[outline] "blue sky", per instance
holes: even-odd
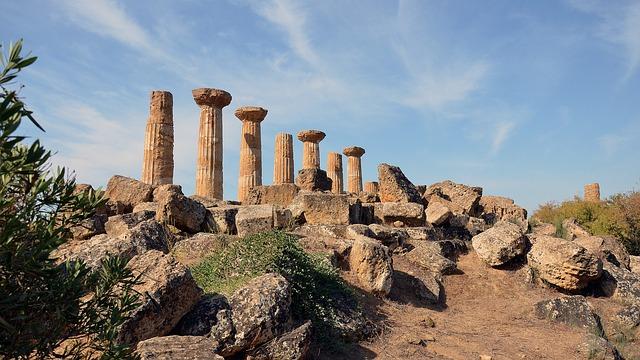
[[[0,18],[1,42],[22,38],[39,60],[20,79],[27,85],[21,92],[47,131],[44,135],[26,124],[24,130],[57,151],[56,163],[76,170],[79,181],[103,186],[112,174],[140,177],[144,133],[150,90],[161,89],[173,92],[175,132],[175,180],[189,194],[194,190],[198,112],[190,91],[198,86],[226,89],[234,99],[224,111],[224,182],[226,199],[236,198],[241,122],[232,115],[237,106],[258,105],[270,110],[263,124],[263,183],[271,183],[275,133],[317,128],[328,133],[321,145],[323,167],[328,153],[354,144],[367,149],[362,163],[365,181],[375,179],[377,163],[398,164],[415,184],[427,184],[446,179],[483,187],[485,193],[509,196],[532,211],[544,201],[567,199],[581,192],[584,183],[599,182],[604,196],[640,186],[640,1],[461,1],[342,1],[249,0],[209,1],[23,0],[4,2]],[[302,145],[296,141],[296,166],[300,165]]]

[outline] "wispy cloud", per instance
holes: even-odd
[[[606,41],[623,48],[625,57],[626,67],[624,78],[628,79],[634,75],[640,67],[640,2],[636,1],[624,1],[614,2],[603,0],[568,0],[569,4],[574,8],[579,11],[593,15],[600,19],[600,24],[596,32],[597,35]]]
[[[491,143],[491,154],[495,154],[499,151],[514,129],[516,125],[516,123],[512,121],[503,121],[505,122],[500,122],[496,124],[494,131],[493,137]]]

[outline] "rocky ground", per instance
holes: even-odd
[[[151,186],[133,179],[114,175],[107,187],[108,204],[82,226],[73,230],[74,238],[55,253],[59,261],[81,259],[93,266],[110,254],[129,258],[129,267],[143,278],[137,289],[141,295],[141,305],[121,330],[118,339],[135,347],[142,359],[299,359],[304,358],[357,359],[640,359],[640,347],[635,338],[640,319],[640,278],[637,258],[629,255],[616,239],[592,236],[573,221],[562,224],[566,238],[557,238],[554,225],[528,223],[526,211],[507,198],[483,194],[481,189],[447,181],[427,186],[414,186],[397,167],[380,164],[378,193],[334,194],[327,191],[332,187],[322,169],[303,170],[294,184],[255,187],[244,204],[185,196],[178,185]],[[318,342],[312,322],[292,317],[292,284],[280,274],[267,273],[240,285],[237,290],[223,297],[204,293],[189,269],[248,235],[279,229],[295,237],[305,252],[324,255],[353,289],[366,317],[340,320],[349,341]]]

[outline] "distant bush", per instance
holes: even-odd
[[[249,236],[242,240],[232,243],[225,249],[212,255],[193,267],[191,271],[199,286],[209,293],[218,293],[229,295],[253,278],[262,274],[270,272],[279,273],[289,281],[292,293],[292,313],[297,320],[311,320],[317,337],[327,339],[334,335],[349,336],[341,333],[341,324],[363,316],[353,291],[340,277],[337,271],[324,256],[307,254],[299,245],[296,238],[283,232],[275,231]]]
[[[566,219],[573,218],[593,235],[608,235],[619,238],[630,253],[636,255],[640,254],[640,192],[634,191],[633,192],[617,194],[604,201],[598,202],[588,202],[578,198],[560,203],[548,203],[541,205],[531,218],[555,225],[557,230],[556,235],[561,237],[565,234],[561,223]]]

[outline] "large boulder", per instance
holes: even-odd
[[[218,355],[213,352],[213,343],[211,339],[204,336],[165,336],[161,337],[156,337],[142,341],[137,345],[135,353],[139,356],[141,360],[224,360],[224,357]]]
[[[590,236],[590,233],[579,224],[576,219],[572,218],[567,218],[562,223],[562,227],[565,233],[565,237],[569,240],[573,240],[579,237],[585,237]]]
[[[240,206],[234,205],[223,205],[225,206],[207,208],[207,213],[204,226],[207,231],[215,233],[228,234],[230,235],[237,234],[237,231],[235,223],[237,214]]]
[[[118,335],[118,339],[121,343],[134,344],[144,340],[168,334],[180,320],[197,302],[202,294],[202,290],[198,287],[189,270],[172,256],[158,251],[151,250],[143,254],[135,256],[127,265],[134,275],[140,277],[141,283],[132,287],[139,295],[140,305],[132,312],[130,318],[123,323]]]
[[[327,175],[326,171],[319,169],[314,168],[312,169],[305,169],[299,170],[297,177],[295,179],[295,185],[301,189],[299,190],[312,191],[330,191],[332,186],[332,181]]]
[[[427,222],[434,225],[441,225],[448,221],[452,217],[453,213],[445,200],[440,199],[436,198],[431,198],[433,199],[429,202],[425,211],[426,219]]]
[[[290,321],[291,294],[288,281],[279,274],[269,273],[253,279],[242,288],[233,293],[228,299],[231,310],[223,310],[218,312],[217,323],[212,329],[209,335],[215,342],[215,351],[226,358],[234,355],[242,351],[252,350],[285,333],[288,329]]]
[[[154,200],[157,204],[157,209],[156,218],[160,221],[172,225],[181,230],[191,233],[196,233],[202,230],[206,214],[206,208],[199,202],[188,197],[183,194],[179,185],[161,185],[156,188],[153,193]]]
[[[303,216],[307,224],[316,225],[320,224],[337,225],[348,225],[350,222],[350,209],[351,207],[348,195],[341,194],[300,192],[291,205],[292,212],[299,214],[298,216]]]
[[[437,242],[414,241],[410,244],[415,247],[404,256],[413,263],[435,274],[446,275],[455,273],[457,270],[457,266],[455,262],[443,255],[443,247]]]
[[[107,216],[104,214],[96,214],[86,219],[82,220],[79,224],[72,227],[70,229],[73,239],[80,240],[85,240],[97,235],[105,233],[105,223],[107,220]]]
[[[527,240],[520,226],[506,221],[502,221],[497,223],[490,229],[477,235],[472,238],[472,245],[476,253],[483,261],[491,266],[498,266],[503,265],[524,254],[527,246]]]
[[[463,214],[474,215],[478,212],[477,208],[482,194],[482,187],[472,187],[465,185],[455,183],[449,180],[430,185],[424,192],[424,197],[428,202],[434,196],[436,196],[448,200],[457,205],[457,206]]]
[[[129,233],[135,227],[142,222],[155,218],[155,213],[151,211],[139,211],[141,212],[136,212],[109,217],[107,221],[104,226],[107,235],[114,237],[122,236]]]
[[[630,258],[626,249],[616,238],[609,236],[583,236],[575,239],[574,242],[585,248],[600,257],[604,261],[608,261],[617,266],[629,269],[630,263]]]
[[[140,203],[152,201],[152,198],[154,189],[153,186],[134,179],[118,175],[114,175],[108,182],[105,192],[105,197],[109,199],[108,202],[115,205],[120,204],[124,213],[131,212],[135,206]]]
[[[289,206],[299,192],[299,188],[294,184],[277,184],[279,185],[258,186],[251,189],[247,198],[244,204],[251,205],[261,205],[265,204],[278,205],[284,207]]]
[[[273,205],[252,205],[242,206],[239,208],[235,218],[237,232],[239,237],[246,237],[244,236],[255,234],[272,230],[274,223],[274,212]]]
[[[547,319],[556,322],[560,322],[568,325],[586,329],[589,333],[600,334],[604,332],[599,318],[588,303],[585,297],[580,295],[566,296],[539,302],[535,305],[535,310],[536,316],[540,319]]]
[[[365,291],[371,292],[376,294],[385,295],[389,295],[393,281],[393,266],[391,256],[387,247],[375,240],[364,237],[358,237],[353,243],[349,257],[349,268],[357,278],[359,283]]]
[[[584,288],[591,282],[598,279],[602,274],[602,262],[597,256],[581,246],[570,241],[565,240],[548,236],[538,236],[527,256],[529,265],[541,279],[560,288],[571,291],[579,290]]]
[[[179,322],[172,331],[171,334],[175,335],[190,336],[204,336],[210,333],[212,328],[217,324],[217,315],[219,311],[230,309],[227,299],[219,295],[212,295],[208,294],[201,297],[199,301],[195,304],[187,314],[183,316]]]
[[[625,269],[614,265],[608,262],[604,262],[603,269],[604,269],[601,283],[600,284],[603,291],[606,295],[614,298],[622,302],[630,304],[640,304],[640,275],[637,274]]]
[[[379,197],[381,202],[409,202],[422,203],[422,199],[421,195],[413,184],[408,180],[399,167],[382,163],[378,167],[379,191]]]
[[[513,200],[505,197],[483,195],[480,199],[478,209],[480,213],[480,217],[484,219],[487,224],[492,225],[501,220],[511,220],[519,223],[526,227],[527,223],[527,210],[515,204]]]
[[[425,213],[423,204],[396,202],[387,202],[382,204],[383,220],[384,224],[393,224],[398,221],[402,222],[405,226],[422,226],[425,222]]]
[[[403,245],[406,239],[409,237],[407,232],[403,229],[398,229],[385,226],[377,224],[372,224],[368,226],[368,227],[372,235],[369,237],[379,240],[392,251],[398,247]]]
[[[301,360],[306,358],[311,341],[311,322],[307,321],[302,325],[278,338],[272,340],[249,352],[247,356],[247,360],[272,360],[276,359],[289,360]]]
[[[168,252],[169,244],[173,242],[173,238],[163,225],[154,220],[146,220],[126,232],[114,237],[106,234],[97,235],[87,240],[75,240],[65,243],[58,248],[52,255],[58,262],[82,260],[91,268],[98,268],[103,260],[110,256],[118,256],[126,259],[130,259],[136,255],[142,254],[150,250],[158,250],[162,252]]]

